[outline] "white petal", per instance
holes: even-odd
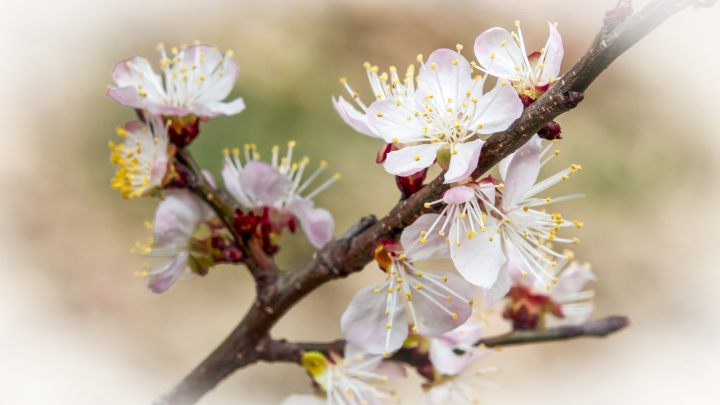
[[[188,254],[186,251],[181,251],[170,261],[166,265],[165,269],[157,275],[154,279],[149,282],[149,287],[153,293],[159,294],[168,290],[178,279],[187,266]]]
[[[478,235],[469,240],[466,231],[460,230],[459,234],[461,246],[457,247],[458,239],[457,223],[453,223],[449,232],[451,255],[455,266],[460,273],[468,282],[483,288],[491,288],[497,280],[499,270],[506,261],[505,255],[502,248],[502,244],[500,234],[478,232]],[[495,229],[492,218],[488,217],[485,223],[488,230]],[[493,241],[488,240],[492,235]]]
[[[405,254],[409,261],[419,261],[431,259],[450,259],[450,250],[443,236],[441,236],[435,231],[425,236],[426,243],[421,243],[422,236],[420,231],[428,231],[432,225],[438,218],[439,214],[425,214],[419,218],[411,225],[405,228],[401,236],[401,243]]]
[[[556,78],[559,76],[561,64],[564,54],[564,50],[561,36],[556,28],[552,23],[548,22],[550,30],[550,35],[543,64],[544,66],[540,79],[541,82],[548,82],[550,77]]]
[[[154,246],[181,246],[186,247],[197,227],[204,219],[207,209],[199,199],[189,191],[184,189],[166,190],[164,200],[160,202],[156,211],[153,224],[153,242]]]
[[[376,354],[384,354],[386,350],[386,342],[388,331],[386,325],[389,321],[389,317],[385,314],[388,295],[387,284],[367,287],[356,294],[341,318],[341,328],[347,341],[361,348],[367,353]],[[406,311],[403,305],[404,296],[400,297],[399,293],[393,290],[395,305],[387,310],[393,313],[392,327],[390,331],[389,351],[394,351],[401,347],[408,334],[408,323]],[[375,293],[376,288],[379,292]]]
[[[524,108],[516,90],[508,83],[503,86],[499,80],[494,89],[484,95],[477,103],[476,110],[476,116],[472,118],[473,123],[470,128],[476,128],[480,123],[484,126],[476,132],[482,134],[488,134],[505,130],[522,114]]]
[[[455,148],[456,154],[451,155],[450,165],[448,170],[445,174],[445,184],[460,181],[470,176],[477,166],[482,147],[485,142],[478,139],[474,141],[460,144],[456,144]]]
[[[542,151],[541,139],[536,135],[534,135],[527,143],[506,159],[512,159],[507,166],[504,178],[504,183],[502,207],[506,211],[515,207],[521,196],[532,187],[536,180],[540,170],[540,154]]]
[[[358,110],[348,101],[344,100],[342,96],[338,96],[337,102],[333,96],[332,103],[334,108],[344,122],[356,131],[369,136],[377,138],[382,138],[379,134],[370,124],[366,115]]]
[[[223,161],[223,166],[221,171],[221,175],[226,189],[239,203],[245,207],[252,207],[252,204],[243,190],[240,179],[240,172],[235,165],[231,162],[229,157],[225,157]]]
[[[502,28],[496,27],[488,30],[481,34],[476,40],[474,49],[476,57],[481,66],[487,70],[491,75],[506,78],[515,78],[515,66],[522,66],[524,59],[523,55],[515,40],[508,31]],[[503,41],[505,41],[505,46],[501,46]],[[492,59],[491,54],[496,56]]]
[[[440,49],[433,52],[425,63],[420,69],[417,89],[415,95],[415,102],[422,106],[426,101],[424,97],[431,94],[444,105],[448,98],[453,100],[452,106],[457,106],[462,100],[466,98],[466,92],[473,89],[475,83],[471,75],[471,67],[468,61],[463,56],[452,50],[448,49]],[[433,64],[437,64],[435,71],[431,68]],[[457,65],[453,63],[456,59],[458,61]]]
[[[496,303],[503,299],[509,291],[512,285],[512,280],[507,270],[508,262],[500,268],[497,279],[493,286],[489,289],[483,288],[481,289],[485,305],[488,309]]]
[[[587,282],[592,281],[596,281],[597,279],[593,272],[585,266],[576,264],[572,264],[561,273],[558,277],[558,283],[551,289],[550,294],[553,297],[561,297],[568,294],[576,293],[582,290]]]
[[[438,339],[432,339],[429,350],[429,358],[434,368],[440,373],[444,375],[455,375],[459,373],[474,361],[474,357],[470,351],[459,355],[454,352],[454,347],[449,345],[445,342]]]
[[[414,116],[415,110],[410,106],[397,105],[397,100],[393,99],[384,99],[373,102],[367,109],[366,116],[369,123],[380,135],[387,143],[392,143],[395,138],[400,143],[408,142],[419,139],[425,138],[425,134],[422,123]]]
[[[417,282],[423,286],[422,290],[412,290],[412,302],[421,323],[434,334],[441,334],[452,330],[460,326],[468,319],[472,312],[472,306],[466,301],[473,301],[473,291],[471,285],[462,278],[450,273],[431,271],[425,271],[423,277],[414,277]],[[455,293],[451,293],[426,278],[433,274],[433,280],[437,281],[443,286]],[[429,288],[443,295],[434,294]],[[446,296],[452,296],[452,301],[448,300]],[[442,277],[447,277],[447,281],[443,282]],[[456,314],[456,320],[451,314]],[[458,295],[465,300],[458,299]]]
[[[388,154],[384,167],[388,173],[398,176],[408,176],[418,172],[423,169],[432,165],[436,158],[437,152],[443,145],[442,143],[432,143],[405,147],[397,151],[393,151]],[[415,159],[419,156],[419,160]]]
[[[452,382],[447,382],[440,385],[435,386],[430,389],[426,395],[426,405],[440,405],[444,404],[446,399],[450,398],[450,393],[452,386]]]

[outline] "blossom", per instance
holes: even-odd
[[[564,51],[561,37],[556,28],[557,24],[548,23],[550,27],[550,35],[544,48],[539,52],[528,54],[526,50],[519,21],[514,22],[519,33],[508,33],[505,29],[497,27],[487,30],[476,39],[474,50],[479,63],[488,74],[511,80],[518,93],[536,99],[548,89],[549,84],[558,79]]]
[[[186,189],[170,189],[165,192],[165,197],[158,206],[153,223],[148,225],[152,227],[153,235],[150,246],[142,246],[138,243],[135,248],[131,249],[131,253],[137,253],[146,258],[161,259],[152,266],[145,265],[145,270],[141,272],[136,272],[136,276],[147,277],[154,277],[149,284],[150,289],[155,293],[162,293],[169,289],[178,279],[185,269],[189,268],[192,273],[201,274],[206,273],[208,268],[215,264],[212,240],[216,233],[222,226],[216,216],[204,202]]]
[[[321,395],[325,395],[325,400],[320,400],[317,396],[305,395],[294,395],[287,398],[282,405],[375,405],[380,404],[383,400],[395,396],[391,391],[377,385],[382,385],[391,379],[405,375],[405,368],[401,363],[383,360],[382,356],[363,353],[356,347],[348,343],[345,348],[344,358],[331,351],[329,358],[318,352],[307,352],[303,354],[302,362],[312,377],[315,386]]]
[[[181,117],[189,115],[208,117],[237,114],[245,108],[243,99],[239,98],[228,103],[222,102],[231,92],[239,71],[239,65],[232,57],[232,51],[227,51],[224,55],[215,47],[203,44],[198,44],[189,47],[181,46],[180,50],[172,48],[172,58],[168,57],[163,45],[159,44],[157,48],[161,56],[160,62],[162,75],[155,73],[147,59],[137,56],[118,62],[112,71],[112,77],[117,86],[108,86],[106,94],[123,106],[147,110],[152,114],[173,115]]]
[[[453,370],[457,372],[447,375],[442,375],[434,381],[426,396],[426,405],[473,405],[479,403],[479,399],[475,391],[475,387],[480,386],[494,388],[495,384],[481,378],[483,375],[498,371],[498,368],[493,366],[478,368],[476,363],[490,354],[492,350],[481,347],[473,350],[469,357],[461,362],[459,367]]]
[[[370,353],[376,354],[383,353],[387,357],[391,352],[400,348],[408,335],[408,316],[402,301],[407,301],[410,314],[414,323],[413,331],[417,332],[419,324],[433,333],[440,334],[451,330],[462,324],[471,315],[473,292],[471,286],[461,278],[449,273],[430,271],[421,271],[414,267],[415,262],[430,259],[448,258],[449,251],[442,237],[429,235],[424,245],[418,242],[419,231],[437,219],[438,214],[429,214],[421,217],[403,231],[400,244],[391,242],[382,243],[376,250],[376,259],[381,267],[389,274],[386,283],[365,288],[354,297],[341,319],[341,328],[348,341]]]
[[[465,323],[450,331],[440,335],[424,335],[430,338],[429,357],[432,364],[437,372],[443,375],[455,375],[459,373],[476,360],[481,351],[475,346],[482,336],[484,323],[474,318],[469,318]],[[462,351],[462,354],[457,354],[456,351]]]
[[[331,240],[334,226],[333,217],[328,211],[322,208],[315,208],[311,199],[340,178],[340,174],[335,174],[312,191],[301,196],[306,189],[327,167],[327,162],[321,161],[319,166],[305,181],[301,181],[310,158],[304,157],[298,162],[292,163],[292,153],[296,143],[292,140],[288,145],[287,155],[279,160],[279,146],[274,146],[272,150],[272,159],[270,164],[260,161],[255,145],[245,145],[245,165],[243,166],[240,159],[240,150],[236,148],[232,150],[232,158],[228,149],[223,150],[224,155],[222,175],[226,189],[242,206],[252,209],[266,207],[270,209],[270,219],[273,225],[273,232],[279,235],[284,227],[289,227],[294,233],[296,217],[313,247],[320,248]]]
[[[414,65],[410,64],[401,85],[396,67],[390,66],[390,75],[384,72],[378,76],[378,67],[367,62],[363,65],[366,69],[371,88],[376,100],[390,99],[393,100],[400,100],[407,105],[414,105]],[[366,115],[367,107],[356,92],[354,92],[348,83],[346,78],[342,77],[340,81],[346,89],[355,103],[361,111],[357,110],[352,103],[339,96],[337,100],[333,97],[332,100],[333,106],[345,123],[358,132],[376,138],[383,138],[380,134],[370,123]],[[390,83],[386,82],[390,79]]]
[[[471,75],[471,64],[459,53],[463,46],[457,45],[457,52],[447,49],[441,49],[432,53],[426,63],[422,63],[422,56],[417,57],[421,64],[417,89],[414,93],[414,104],[400,97],[383,98],[376,101],[368,107],[366,114],[369,122],[387,142],[404,144],[400,150],[389,152],[384,167],[389,173],[400,176],[408,176],[428,167],[436,160],[446,172],[445,183],[457,182],[469,176],[476,167],[483,143],[477,136],[506,129],[522,113],[523,107],[518,95],[503,81],[499,81],[493,90],[484,94],[483,88],[487,75],[482,79],[478,76],[474,81]]]
[[[522,272],[516,264],[520,261],[517,257],[517,251],[511,251],[508,270],[514,284],[508,295],[510,300],[503,314],[505,318],[513,320],[514,329],[534,329],[567,325],[574,325],[584,323],[595,308],[590,300],[595,296],[592,290],[582,291],[587,281],[595,281],[596,277],[590,269],[589,264],[581,265],[577,263],[571,263],[568,267],[554,266],[548,266],[547,271],[552,275],[557,277],[557,283],[549,292],[544,284],[538,280],[522,276]],[[572,252],[566,250],[562,252],[572,258]]]
[[[539,211],[533,208],[582,196],[576,195],[554,198],[539,198],[535,196],[561,181],[568,179],[570,174],[582,169],[580,165],[573,165],[536,184],[540,168],[553,157],[559,154],[558,150],[543,162],[539,161],[553,144],[543,150],[540,138],[536,135],[522,147],[501,162],[499,168],[504,183],[496,187],[503,192],[500,198],[481,192],[475,194],[483,198],[485,210],[492,214],[485,216],[479,215],[479,220],[488,234],[474,239],[469,233],[466,241],[464,236],[469,227],[459,220],[451,223],[448,241],[452,249],[451,256],[459,272],[470,282],[481,287],[495,298],[489,300],[486,295],[486,302],[496,300],[504,295],[511,286],[506,266],[508,252],[517,251],[517,263],[523,276],[530,274],[550,288],[550,283],[557,283],[556,279],[546,268],[567,260],[566,256],[543,245],[545,240],[561,243],[580,243],[578,238],[569,239],[556,237],[556,233],[561,228],[573,226],[580,228],[583,223],[566,221],[559,213],[549,214],[543,209]],[[462,208],[458,206],[452,207],[453,201],[445,201],[448,205],[446,214],[448,218]],[[478,221],[478,214],[469,216],[468,222]],[[447,218],[439,231],[443,232],[449,222]],[[500,284],[505,291],[497,291]]]
[[[110,140],[109,144],[111,151],[110,161],[119,165],[115,176],[112,180],[112,187],[122,191],[122,197],[128,199],[138,196],[145,196],[162,187],[172,175],[173,171],[170,163],[176,151],[175,146],[169,143],[167,127],[165,126],[161,117],[154,115],[146,115],[147,124],[140,121],[133,121],[126,123],[124,127],[117,127],[117,134],[126,139],[124,143],[117,145]]]

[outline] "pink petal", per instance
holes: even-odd
[[[140,96],[138,92],[136,87],[124,87],[120,88],[112,88],[107,91],[106,95],[110,97],[123,106],[128,107],[140,109],[146,108],[147,104],[147,99]]]
[[[455,292],[454,294],[442,289],[435,284],[424,280],[425,276],[415,279],[427,287],[437,291],[444,295],[449,295],[453,297],[451,301],[424,290],[412,291],[412,302],[420,322],[430,331],[434,334],[441,334],[452,330],[463,324],[472,313],[472,306],[468,305],[467,301],[473,301],[473,291],[471,285],[462,278],[450,273],[431,271],[426,271],[436,276],[447,277],[447,281],[441,284]],[[452,313],[456,313],[457,319],[453,318]],[[457,295],[463,297],[465,301],[460,300]],[[432,301],[426,295],[432,296]],[[449,313],[442,309],[446,309]]]
[[[447,184],[463,180],[470,176],[477,166],[481,151],[484,141],[479,140],[460,144],[456,144],[455,149],[457,153],[451,156],[450,165],[448,170],[445,174],[445,179],[444,183]]]
[[[431,259],[450,259],[450,250],[444,238],[434,231],[432,233],[425,236],[426,242],[421,244],[422,237],[421,232],[429,230],[432,225],[439,216],[438,214],[424,214],[411,225],[405,228],[401,236],[401,243],[405,254],[409,261],[419,261]]]
[[[447,344],[447,343],[437,339],[432,339],[429,351],[430,360],[434,368],[440,373],[444,375],[457,375],[474,361],[475,357],[470,351],[459,355],[454,352],[454,347]]]
[[[496,27],[488,30],[481,34],[476,40],[474,49],[476,57],[480,65],[488,71],[491,75],[503,78],[515,78],[515,66],[522,66],[524,57],[516,42],[512,37],[508,31],[502,28]],[[504,40],[506,42],[505,47],[501,45]],[[495,54],[495,58],[490,57],[493,52]]]
[[[561,36],[556,28],[552,23],[548,22],[550,29],[550,35],[543,63],[544,66],[540,78],[540,82],[548,82],[550,77],[557,78],[559,75],[562,61],[564,54],[564,50]]]
[[[484,301],[486,307],[489,308],[504,298],[509,291],[512,285],[512,280],[507,270],[508,264],[506,263],[499,270],[497,279],[491,288],[487,289],[485,288],[481,288]]]
[[[392,143],[395,138],[399,143],[403,143],[424,138],[423,124],[406,109],[413,107],[396,105],[397,100],[391,99],[383,99],[373,102],[367,109],[366,116],[370,126],[374,128],[387,143]]]
[[[425,144],[405,147],[397,151],[393,151],[388,154],[385,162],[384,167],[388,173],[398,176],[409,176],[418,172],[433,164],[437,156],[437,152],[443,145],[440,143]],[[418,155],[420,160],[414,160]]]
[[[229,157],[225,157],[223,160],[223,164],[221,174],[226,189],[239,203],[245,207],[252,207],[253,205],[248,198],[243,190],[240,178],[240,172],[235,165],[231,162]]]
[[[267,163],[259,161],[250,161],[245,166],[240,174],[240,183],[244,192],[260,201],[260,204],[269,206],[279,202],[288,195],[293,186],[292,181],[278,170]]]
[[[506,211],[514,207],[522,195],[533,186],[539,173],[540,167],[540,160],[539,156],[542,151],[541,139],[535,134],[529,141],[514,153],[505,159],[511,159],[505,169],[502,207]]]
[[[458,186],[450,189],[445,192],[443,196],[443,201],[447,204],[463,204],[468,202],[476,198],[475,191],[473,188],[465,186]]]
[[[332,97],[332,101],[333,107],[344,122],[356,131],[369,136],[377,138],[382,138],[374,128],[370,124],[366,115],[355,109],[351,103],[343,99],[340,95],[336,101],[334,97]]]
[[[183,247],[187,246],[192,235],[199,224],[203,221],[206,214],[209,209],[196,196],[186,189],[174,189],[165,191],[165,199],[161,201],[157,208],[154,219],[153,226],[153,243],[157,246],[179,246]]]
[[[570,264],[558,277],[558,283],[550,291],[550,296],[558,297],[563,295],[576,293],[582,290],[587,282],[592,281],[596,281],[597,279],[593,272],[588,267],[576,264]]]
[[[168,290],[177,280],[187,265],[188,253],[184,251],[182,251],[172,260],[166,264],[166,268],[155,278],[149,282],[149,287],[153,293],[159,294]]]
[[[470,127],[474,128],[481,124],[484,126],[477,132],[481,134],[489,134],[505,130],[523,113],[523,104],[518,94],[512,86],[507,83],[504,87],[499,80],[494,89],[483,95],[477,104],[478,115],[473,118],[473,123]]]
[[[370,286],[357,293],[341,318],[341,328],[347,341],[359,347],[369,354],[384,354],[386,349],[386,339],[388,332],[386,325],[389,321],[385,313],[388,296],[387,283],[381,286]],[[408,334],[408,323],[406,311],[403,304],[404,294],[401,298],[398,292],[394,292],[395,296],[394,306],[390,309],[393,314],[392,326],[390,333],[389,351],[394,351],[401,347]],[[373,292],[376,288],[380,290],[377,294]]]
[[[199,104],[188,111],[199,116],[210,117],[210,118],[223,115],[225,116],[229,116],[237,114],[241,112],[245,109],[245,104],[243,98],[238,98],[230,102],[210,102],[203,104]]]
[[[286,206],[299,220],[302,228],[311,244],[318,249],[321,248],[331,240],[334,227],[334,223],[332,215],[325,209],[312,207],[314,202],[296,197]]]

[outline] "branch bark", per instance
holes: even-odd
[[[351,229],[322,248],[313,258],[295,271],[281,275],[260,289],[255,302],[239,325],[233,330],[223,343],[173,389],[157,400],[155,404],[192,404],[235,370],[267,357],[269,349],[277,345],[269,337],[269,331],[283,314],[303,297],[321,284],[359,271],[371,260],[376,241],[382,237],[397,238],[403,229],[424,213],[433,212],[422,205],[426,202],[437,200],[448,187],[440,176],[409,198],[398,203],[387,216],[378,221],[374,216],[365,217]],[[603,27],[584,56],[542,96],[525,110],[520,118],[506,130],[491,135],[485,144],[473,177],[478,178],[504,158],[515,151],[551,120],[575,107],[584,97],[583,92],[615,59],[673,14],[693,4],[696,0],[656,0],[614,28]],[[192,190],[208,202],[227,224],[232,224],[232,219],[226,215],[234,210],[213,190],[208,190],[207,185],[199,174],[199,168],[194,168],[200,183]],[[267,258],[253,257],[251,252],[246,263],[256,277],[266,271]],[[516,334],[506,339],[529,339]],[[187,158],[189,154],[182,150],[179,158]]]
[[[499,347],[568,340],[583,337],[605,337],[624,328],[629,325],[629,319],[624,316],[611,316],[576,325],[564,326],[537,331],[533,330],[515,330],[502,335],[480,339],[475,345],[483,345],[487,347]],[[261,360],[268,362],[286,362],[299,363],[302,352],[313,351],[320,352],[327,356],[331,349],[339,353],[343,353],[345,345],[345,340],[338,340],[331,342],[306,342],[294,343],[283,340],[276,340],[267,346]],[[389,360],[408,362],[414,349],[402,348],[393,355]]]

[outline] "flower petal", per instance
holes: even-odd
[[[455,266],[462,276],[470,283],[483,288],[490,288],[495,284],[500,269],[506,261],[500,236],[496,234],[480,233],[469,240],[467,234],[460,229],[460,247],[457,246],[458,240],[458,224],[454,221],[449,232],[451,255]],[[488,216],[485,225],[488,230],[496,229],[495,220]],[[490,236],[494,236],[493,241],[488,240]]]
[[[452,382],[447,382],[433,387],[426,393],[426,405],[440,405],[444,404],[447,399],[450,398],[450,393],[452,386]]]
[[[192,235],[199,224],[204,220],[208,210],[198,198],[188,190],[182,189],[165,191],[165,198],[158,206],[155,215],[153,225],[153,246],[179,247],[186,248]]]
[[[411,225],[405,228],[401,236],[401,243],[405,254],[409,261],[419,261],[431,259],[450,259],[450,251],[445,239],[436,232],[433,232],[425,236],[426,243],[421,243],[422,236],[420,232],[429,230],[432,225],[438,218],[439,214],[424,214]]]
[[[464,186],[457,186],[453,187],[445,192],[442,199],[444,203],[449,204],[463,204],[477,198],[474,189],[470,187]]]
[[[290,210],[299,220],[302,228],[311,244],[318,249],[321,248],[331,240],[334,227],[334,223],[332,215],[326,210],[322,208],[314,208],[313,202],[296,196],[290,203],[286,205],[286,209]]]
[[[221,174],[226,189],[239,203],[245,207],[252,207],[252,204],[243,190],[240,178],[240,172],[236,166],[232,162],[229,157],[226,156],[223,160],[223,164]]]
[[[566,295],[576,293],[582,290],[587,282],[592,281],[596,281],[597,279],[593,272],[588,267],[577,264],[570,264],[558,277],[558,283],[550,291],[551,297],[556,298],[554,297],[560,298]]]
[[[532,187],[536,180],[540,170],[540,154],[542,150],[541,140],[536,134],[529,141],[514,153],[505,159],[512,159],[507,165],[505,172],[504,181],[502,208],[506,211],[515,207],[521,196]]]
[[[524,59],[523,55],[515,40],[508,31],[502,28],[497,27],[487,30],[476,38],[474,49],[476,57],[481,66],[491,75],[503,78],[515,78],[515,66],[522,66]],[[501,45],[505,40],[505,46]],[[491,57],[494,53],[494,59]]]
[[[463,324],[472,313],[472,306],[466,301],[473,301],[473,291],[471,285],[462,278],[453,274],[434,271],[425,271],[422,277],[413,277],[423,288],[412,292],[412,302],[421,323],[433,334],[441,334],[452,330]],[[428,280],[431,276],[438,284]],[[458,295],[465,300],[458,299]],[[452,296],[452,301],[447,298]],[[450,292],[442,287],[448,288]],[[446,281],[441,281],[446,278]]]
[[[445,179],[444,183],[447,184],[465,179],[474,171],[477,166],[482,147],[485,142],[479,139],[474,141],[455,145],[456,154],[451,155],[450,165],[448,170],[445,174]]]
[[[476,115],[472,118],[474,123],[469,126],[474,129],[481,123],[483,127],[476,132],[482,134],[488,134],[506,130],[516,119],[520,117],[523,111],[523,106],[522,102],[514,88],[508,83],[502,86],[502,81],[498,81],[495,87],[489,92],[483,95],[478,101],[474,111],[477,111]]]
[[[379,134],[370,124],[366,115],[355,108],[351,103],[347,101],[340,95],[337,100],[332,96],[332,101],[333,107],[344,122],[356,131],[371,137],[382,138]]]
[[[540,82],[548,82],[550,77],[556,78],[559,76],[561,64],[564,54],[564,49],[561,36],[556,28],[552,23],[548,22],[550,30],[550,34],[545,55],[545,58],[543,62],[544,67],[540,76]]]
[[[488,309],[496,303],[503,299],[509,291],[512,285],[512,280],[508,271],[508,265],[510,261],[509,261],[500,268],[497,279],[491,288],[487,289],[485,288],[481,288],[482,293],[485,305]]]
[[[267,163],[259,161],[250,161],[244,167],[240,175],[240,182],[244,192],[260,201],[261,205],[272,205],[286,197],[294,185],[291,180],[277,169]]]
[[[203,104],[199,104],[192,108],[190,112],[199,116],[211,117],[215,117],[223,115],[228,116],[237,114],[241,112],[245,109],[245,104],[243,98],[238,98],[230,102],[208,102]]]
[[[384,167],[388,173],[398,176],[409,176],[416,173],[433,164],[437,155],[437,151],[444,145],[441,143],[425,144],[405,147],[397,151],[393,151],[388,154]]]
[[[367,109],[366,116],[369,123],[387,143],[392,143],[396,138],[398,143],[402,143],[419,140],[425,138],[425,133],[423,130],[423,125],[419,119],[413,116],[415,112],[412,107],[402,104],[398,106],[396,99],[383,99],[373,102]]]
[[[384,354],[386,350],[386,340],[389,333],[389,345],[388,350],[391,352],[401,347],[408,334],[408,323],[406,311],[403,305],[403,301],[400,296],[395,290],[389,295],[386,289],[389,283],[383,285],[367,287],[356,294],[341,318],[341,328],[348,342],[353,344],[372,354]],[[392,313],[392,326],[389,331],[385,325],[390,322],[388,315],[385,315],[386,310]],[[390,297],[390,305],[387,304]],[[376,288],[379,292],[375,293]]]
[[[468,61],[456,51],[448,49],[440,49],[433,52],[428,59],[420,69],[417,89],[415,93],[415,102],[421,105],[426,102],[425,96],[432,94],[443,107],[448,98],[454,101],[452,105],[457,106],[460,102],[466,98],[466,92],[474,88],[475,83],[471,75],[471,67]],[[434,63],[436,68],[432,69]],[[457,60],[457,64],[453,63]]]
[[[165,269],[157,275],[158,276],[149,282],[149,287],[153,293],[159,294],[168,290],[178,279],[187,266],[188,254],[186,251],[181,251],[170,261],[165,265]]]
[[[429,350],[429,358],[434,368],[440,373],[444,375],[456,375],[472,363],[475,357],[470,351],[459,355],[454,352],[454,347],[439,339],[432,339]]]

